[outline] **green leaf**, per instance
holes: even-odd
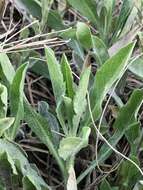
[[[97,22],[96,6],[96,4],[94,0],[68,0],[68,1],[70,4],[72,6],[82,14],[82,15],[86,17],[94,24]]]
[[[120,169],[119,172],[120,172],[120,176],[122,176],[121,180],[120,178],[122,188],[130,189],[134,189],[133,188],[136,183],[140,178],[140,174],[136,167],[134,165],[127,161],[124,161],[121,165],[119,169]],[[131,156],[131,158],[135,163],[139,165],[139,160],[135,157],[137,156]]]
[[[110,185],[107,180],[103,180],[100,186],[100,190],[106,190],[104,189],[108,190],[112,190],[111,186]]]
[[[143,100],[143,90],[135,90],[126,104],[120,110],[118,114],[118,116],[113,126],[113,127],[115,130],[114,134],[108,139],[108,142],[114,147],[116,146],[119,141],[126,133],[133,125],[136,121],[137,123],[137,113],[140,107]],[[98,160],[99,164],[102,163],[111,155],[112,151],[105,143],[101,148],[98,155]],[[94,160],[86,170],[79,176],[78,181],[79,182],[90,172],[97,166],[96,160]]]
[[[15,74],[14,68],[13,67],[8,57],[5,53],[0,53],[0,69],[1,71],[0,72],[2,72],[4,76],[9,83],[11,83]]]
[[[50,127],[52,134],[53,139],[55,143],[56,148],[59,144],[59,139],[60,141],[59,136],[57,133],[59,133],[60,127],[58,122],[55,116],[50,112],[49,107],[49,106],[46,102],[42,101],[40,102],[38,102],[38,110],[41,116],[42,115],[47,120],[48,124]]]
[[[0,118],[6,117],[7,111],[7,98],[8,94],[7,93],[7,89],[4,85],[0,84]]]
[[[126,35],[124,34],[127,34],[130,30],[131,32],[132,27],[134,26],[134,22],[137,18],[138,14],[138,9],[135,7],[133,7],[130,13],[130,14],[127,19],[125,24],[124,25],[124,26],[120,35],[120,38],[124,36]]]
[[[41,116],[40,114],[36,113],[34,109],[25,101],[24,104],[25,118],[24,116],[26,123],[27,121],[28,125],[41,141],[48,147],[50,152],[55,158],[62,172],[63,176],[66,176],[65,168],[63,163],[61,159],[60,159],[56,149],[52,140],[52,137],[51,130],[46,119]]]
[[[49,12],[53,2],[53,0],[41,0],[42,6],[42,13],[41,28],[42,32],[45,28],[48,20]]]
[[[143,79],[143,57],[141,57],[137,59],[130,65],[129,70],[134,74],[142,79]]]
[[[15,119],[11,117],[7,118],[9,117],[5,118],[1,118],[0,121],[0,138],[6,130],[9,129],[14,122]]]
[[[41,5],[40,1],[36,0],[15,0],[15,4],[18,9],[21,10],[22,13],[29,18],[29,15],[33,15],[32,16],[37,18],[40,19],[42,15],[41,10]]]
[[[85,110],[86,106],[86,96],[88,87],[89,79],[90,75],[91,67],[89,67],[85,68],[85,69],[81,75],[78,87],[77,88],[74,98],[73,103],[74,110],[75,114],[73,118],[73,131],[75,135],[76,135],[78,127],[80,120],[80,119],[82,115]]]
[[[61,73],[60,65],[58,64],[53,51],[50,48],[46,47],[45,46],[45,50],[47,62],[50,76],[51,80],[54,93],[56,100],[57,105],[61,99],[64,94],[65,96],[65,84],[63,78],[62,71]]]
[[[60,142],[60,144],[58,152],[61,158],[64,158],[62,159],[66,160],[75,156],[80,150],[88,145],[88,140],[90,133],[90,128],[88,127],[83,127],[82,132],[82,137],[69,137],[63,138]]]
[[[133,7],[133,1],[131,0],[123,0],[123,3],[121,9],[120,14],[119,16],[116,24],[114,36],[118,34],[119,33],[120,35],[119,31],[121,32],[125,24],[127,19],[130,14]]]
[[[18,170],[19,171],[21,172],[23,176],[27,177],[29,181],[33,184],[36,189],[37,190],[42,190],[44,188],[49,189],[48,187],[36,170],[32,168],[25,155],[21,149],[20,150],[19,146],[13,143],[6,140],[4,140],[0,139],[0,158],[2,154],[6,153],[8,162],[9,162],[13,170],[14,174],[17,174]]]
[[[131,149],[134,149],[134,146],[136,150],[137,148],[137,146],[135,142],[137,139],[138,138],[140,137],[140,124],[141,126],[140,122],[136,122],[134,123],[130,126],[129,130],[127,130],[125,134],[127,139],[131,146]]]
[[[105,40],[108,44],[108,36],[110,31],[111,23],[112,25],[112,20],[113,16],[112,18],[113,9],[115,4],[115,0],[102,0],[98,2],[97,5],[97,10],[99,17],[100,28],[102,29],[103,36],[101,36],[102,34],[99,35],[104,39],[104,42]]]
[[[69,98],[73,99],[74,94],[73,83],[73,78],[71,69],[66,56],[64,54],[61,61],[61,68],[65,84],[66,84],[66,93]]]
[[[24,116],[23,99],[24,94],[23,89],[24,91],[24,85],[25,77],[28,66],[27,62],[26,64],[21,65],[17,70],[12,82],[10,89],[10,104],[11,114],[14,118],[15,116],[15,121],[9,132],[10,138],[13,139],[15,138],[17,132],[19,127],[20,127],[20,122],[23,118]]]
[[[93,52],[95,54],[96,60],[100,67],[106,60],[107,62],[107,58],[108,60],[109,58],[108,50],[106,46],[102,40],[96,36],[92,36],[92,40]]]
[[[85,49],[90,49],[92,46],[92,41],[90,28],[84,23],[80,22],[78,22],[77,25],[77,30],[76,32],[77,38],[81,44]]]
[[[63,97],[60,102],[58,104],[56,110],[57,116],[61,126],[65,135],[69,134],[68,133],[68,128],[65,121],[66,121],[66,114],[64,102]]]
[[[50,10],[49,13],[47,24],[47,25],[53,29],[58,30],[64,30],[62,29],[66,28],[62,19],[62,17],[57,10]]]
[[[68,122],[68,128],[69,126],[71,130],[72,128],[72,121],[74,113],[73,106],[73,104],[72,99],[71,99],[68,97],[64,96],[63,98],[65,110],[66,112],[66,118]]]
[[[118,53],[106,61],[104,65],[98,70],[96,74],[95,79],[90,96],[91,98],[92,111],[94,119],[98,119],[100,115],[102,110],[101,106],[104,99],[106,95],[115,82],[122,76],[125,71],[125,69],[127,66],[128,62],[133,50],[135,44],[134,43],[130,43],[130,44],[120,50],[119,51]]]

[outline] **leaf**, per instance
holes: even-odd
[[[6,130],[9,129],[14,122],[15,119],[11,117],[7,118],[9,117],[5,118],[0,118],[0,138]]]
[[[13,139],[14,139],[18,130],[20,126],[20,122],[23,118],[24,116],[23,99],[24,94],[23,89],[24,91],[24,85],[25,77],[28,66],[27,62],[26,64],[21,65],[17,70],[12,82],[10,89],[10,104],[11,114],[14,118],[15,116],[15,121],[9,132],[10,138]]]
[[[36,0],[16,0],[14,1],[16,8],[17,6],[18,10],[20,10],[21,13],[28,18],[29,18],[29,15],[31,15],[36,18],[40,19],[42,15],[41,10],[41,5],[40,1]]]
[[[118,116],[113,126],[114,129],[116,129],[114,133],[108,140],[109,143],[114,147],[116,146],[119,141],[126,133],[133,125],[136,121],[137,123],[137,113],[140,107],[143,100],[143,90],[135,90],[128,101],[120,110],[118,114]],[[104,143],[100,150],[98,156],[98,161],[100,165],[102,163],[111,155],[112,151],[106,144],[105,144]],[[79,176],[78,181],[79,182],[90,172],[97,166],[96,160],[94,160],[86,170]]]
[[[120,38],[124,36],[126,35],[124,34],[126,34],[131,31],[131,30],[135,23],[136,18],[137,20],[138,14],[138,9],[135,7],[133,7],[130,13],[130,14],[127,19],[126,23],[124,25],[124,29],[123,27],[122,31],[120,35]]]
[[[100,115],[102,110],[101,107],[103,101],[106,95],[115,82],[122,76],[125,71],[125,69],[127,65],[132,52],[135,44],[134,43],[130,43],[130,44],[118,51],[118,53],[106,61],[104,65],[97,71],[94,82],[91,92],[90,96],[92,108],[93,117],[97,120],[98,119]]]
[[[120,179],[122,185],[122,189],[123,188],[133,189],[133,188],[136,183],[140,178],[140,174],[136,167],[134,165],[127,161],[125,161],[121,164],[120,168],[119,173],[120,171],[120,175],[123,177]],[[131,156],[131,158],[135,163],[139,165],[139,161],[136,156]]]
[[[107,180],[103,180],[100,186],[100,190],[106,190],[104,189],[108,190],[112,190],[111,186],[110,185]]]
[[[41,115],[45,118],[46,118],[47,121],[50,127],[52,134],[53,139],[55,143],[56,148],[59,144],[59,139],[60,141],[59,136],[57,133],[61,132],[58,130],[60,129],[59,124],[55,116],[50,112],[49,107],[49,106],[46,102],[42,101],[40,102],[38,102],[38,110],[40,114]]]
[[[23,174],[22,175],[27,177],[28,179],[34,186],[37,190],[42,190],[44,188],[48,190],[49,188],[43,180],[36,170],[32,168],[27,159],[19,147],[15,144],[6,140],[2,139],[0,139],[0,155],[3,155],[1,154],[6,153],[7,155],[7,159],[8,159],[10,164],[13,169],[14,173],[16,172],[15,170],[19,171]]]
[[[129,70],[134,74],[142,79],[143,79],[143,57],[141,57],[137,59],[130,65]]]
[[[68,128],[69,126],[71,130],[73,126],[72,125],[72,121],[74,113],[73,106],[73,104],[72,99],[71,99],[68,97],[64,96],[63,98],[65,110],[66,112],[66,119],[68,122]]]
[[[86,17],[94,24],[97,22],[96,5],[96,4],[94,0],[89,0],[91,1],[87,0],[68,0],[69,4],[72,6],[81,13],[81,15],[85,16]]]
[[[92,46],[92,41],[90,28],[84,23],[80,22],[77,23],[77,28],[76,35],[78,40],[85,49],[90,49]]]
[[[87,67],[83,72],[80,78],[79,84],[76,91],[73,102],[73,104],[75,115],[73,119],[73,129],[75,136],[77,131],[77,130],[80,120],[80,119],[82,115],[85,110],[86,102],[86,96],[88,88],[89,79],[90,75],[91,67]]]
[[[97,5],[97,13],[99,16],[100,30],[103,32],[99,35],[104,39],[104,41],[108,43],[108,36],[110,31],[111,23],[112,25],[112,20],[113,16],[112,18],[113,9],[115,4],[115,0],[102,0],[98,2]],[[103,37],[102,35],[103,33]]]
[[[36,113],[30,105],[25,101],[24,104],[25,118],[24,116],[26,123],[27,121],[28,125],[41,141],[48,147],[50,152],[55,158],[57,162],[58,163],[64,177],[66,174],[64,165],[62,161],[59,157],[56,149],[52,140],[52,137],[51,130],[46,119],[41,116],[40,114]]]
[[[63,30],[63,29],[67,27],[65,26],[63,21],[62,18],[61,14],[58,14],[60,13],[56,10],[50,10],[49,13],[48,18],[47,25],[53,29],[58,30]]]
[[[7,111],[7,97],[8,99],[7,95],[8,97],[7,90],[7,89],[4,85],[0,84],[0,118],[6,117]]]
[[[74,94],[73,83],[73,78],[71,69],[66,56],[64,54],[61,61],[61,68],[65,84],[66,84],[66,93],[69,98],[73,99]]]
[[[64,102],[63,97],[60,102],[58,104],[56,110],[57,116],[61,126],[65,135],[69,134],[68,133],[68,128],[65,121],[66,121],[66,114]]]
[[[41,28],[42,32],[45,28],[48,20],[49,12],[53,2],[53,0],[43,0],[41,1],[42,5],[42,13]]]
[[[58,104],[62,96],[65,95],[65,84],[64,82],[62,73],[60,69],[60,65],[58,64],[53,51],[50,48],[46,47],[45,46],[45,50],[47,62],[50,76],[51,80],[54,93],[56,99],[56,103]]]
[[[79,43],[77,42],[76,35],[76,29],[70,28],[66,30],[59,35],[61,37],[66,40],[67,40],[71,39],[68,44],[74,51],[75,55],[76,53],[84,62],[84,54],[83,49]]]
[[[0,72],[2,72],[4,76],[7,80],[10,84],[11,83],[15,74],[14,68],[13,67],[8,57],[5,53],[0,53],[0,69],[1,71]]]
[[[109,57],[108,51],[106,46],[102,40],[96,36],[92,36],[92,40],[93,52],[95,55],[97,63],[98,61],[99,66],[100,66],[105,63],[106,60],[110,58]]]
[[[74,97],[74,110],[76,114],[79,114],[83,112],[82,108],[83,106],[84,108],[83,103],[85,100],[86,95],[88,86],[89,79],[91,68],[92,67],[89,67],[85,69],[82,74],[80,78],[79,84],[77,88],[76,93]]]
[[[123,0],[123,2],[119,16],[115,27],[115,31],[114,36],[118,34],[119,30],[121,32],[124,26],[124,23],[125,25],[127,19],[130,14],[133,7],[133,1],[131,0]]]
[[[74,159],[74,157],[80,150],[88,145],[88,140],[90,133],[90,128],[88,127],[83,127],[82,132],[82,136],[80,137],[68,137],[64,138],[60,141],[60,145],[58,151],[59,154],[62,159],[63,157],[63,160],[65,160],[69,159],[73,157]]]
[[[133,41],[137,35],[139,31],[139,28],[137,27],[135,27],[124,36],[119,40],[112,45],[108,50],[108,54],[109,52],[110,57],[116,54],[119,50],[127,45],[132,42],[133,42]]]

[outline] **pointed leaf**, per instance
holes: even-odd
[[[61,61],[61,68],[65,84],[66,84],[66,93],[69,98],[73,99],[74,94],[73,83],[73,78],[71,69],[66,56],[64,54]]]
[[[15,74],[14,68],[13,67],[8,57],[5,53],[0,53],[0,69],[1,71],[0,72],[2,72],[4,76],[9,83],[11,83]]]
[[[63,95],[65,95],[65,86],[62,73],[60,67],[60,65],[58,64],[53,51],[50,48],[46,47],[45,46],[45,50],[47,62],[50,76],[51,80],[54,93],[56,100],[57,105]]]
[[[17,70],[12,82],[10,89],[10,102],[11,114],[14,118],[15,116],[15,120],[14,124],[10,130],[9,134],[11,139],[14,139],[18,130],[18,129],[20,126],[20,121],[22,120],[24,116],[23,99],[24,91],[23,93],[24,87],[25,77],[28,66],[27,62],[26,64],[21,65]]]
[[[100,115],[102,110],[101,107],[103,101],[106,95],[115,82],[122,76],[128,63],[129,59],[131,55],[135,44],[133,43],[130,44],[123,48],[115,55],[106,61],[106,63],[98,70],[96,74],[95,79],[91,93],[91,103],[92,107],[93,115],[95,119],[98,119]]]
[[[90,75],[91,67],[88,67],[87,69],[86,67],[82,74],[80,78],[79,84],[76,91],[73,102],[74,112],[75,110],[75,115],[73,119],[73,129],[75,136],[76,134],[80,120],[80,119],[82,115],[85,110],[86,106],[86,96],[88,87],[89,79]]]
[[[56,148],[59,144],[59,139],[60,141],[59,136],[57,133],[59,133],[60,127],[58,122],[56,118],[49,110],[49,106],[46,102],[42,101],[40,102],[38,102],[38,110],[40,114],[41,115],[45,118],[46,118],[47,121],[49,126],[50,126],[52,134],[53,139],[55,143]]]
[[[99,65],[100,66],[105,63],[105,60],[106,62],[108,58],[109,60],[109,56],[108,51],[106,46],[102,40],[96,36],[92,36],[92,40],[93,52],[95,54],[96,60]]]

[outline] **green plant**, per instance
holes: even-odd
[[[79,151],[88,145],[88,141],[91,129],[97,133],[97,132],[93,126],[92,119],[98,122],[102,112],[102,108],[101,106],[108,92],[123,75],[127,68],[135,44],[131,43],[117,52],[114,56],[108,59],[98,70],[91,86],[89,86],[89,78],[91,74],[90,70],[91,70],[90,66],[85,66],[80,76],[78,85],[74,83],[71,69],[65,55],[64,54],[61,60],[61,64],[59,65],[52,50],[46,47],[45,50],[50,77],[52,82],[53,90],[55,96],[56,106],[54,115],[50,112],[49,107],[46,103],[40,103],[39,112],[38,114],[28,103],[23,94],[24,77],[27,68],[27,64],[23,64],[15,73],[13,69],[9,70],[12,66],[6,55],[2,53],[0,61],[2,78],[6,85],[10,86],[9,90],[11,105],[10,103],[11,114],[16,120],[12,119],[11,128],[8,130],[9,126],[4,127],[5,129],[6,138],[14,140],[20,125],[19,121],[23,119],[23,108],[24,110],[24,118],[33,131],[42,142],[49,148],[50,152],[56,160],[61,170],[67,189],[70,189],[71,187],[76,188],[76,183],[79,182],[90,172],[97,166],[97,160],[92,162],[85,172],[84,172],[77,178],[77,182],[75,176],[73,182],[71,179],[75,175],[74,168],[74,163],[76,155]],[[114,135],[109,138],[108,141],[113,148],[125,134],[128,140],[131,144],[131,147],[137,147],[133,144],[132,139],[138,139],[134,142],[138,143],[139,135],[137,132],[134,136],[129,135],[135,130],[138,131],[140,124],[137,119],[137,113],[141,105],[143,98],[143,94],[142,90],[135,90],[127,104],[120,109],[118,116],[114,124],[115,131]],[[110,155],[114,149],[103,144],[98,156],[98,164],[102,164]],[[131,152],[131,157],[135,155],[135,148]],[[131,186],[132,187],[140,178],[140,174],[139,176]],[[128,114],[128,118],[132,119],[127,121],[124,113]],[[87,98],[88,91],[90,91],[90,99]],[[57,136],[57,134],[63,134],[62,138]],[[9,78],[9,72],[12,72],[11,78]],[[2,143],[8,142],[5,138]],[[92,117],[91,116],[90,108],[92,111]],[[7,65],[4,64],[7,59]],[[135,167],[135,171],[138,172],[138,171]]]
[[[8,93],[6,85],[0,84],[0,164],[0,183],[1,189],[18,188],[23,187],[25,190],[30,188],[39,190],[44,188],[45,189],[49,189],[48,185],[45,183],[39,174],[37,169],[35,165],[30,164],[27,158],[27,154],[22,150],[20,146],[13,141],[20,126],[20,122],[23,118],[23,93],[24,81],[26,69],[28,65],[24,64],[19,68],[13,76],[15,77],[12,80],[10,79],[10,87]],[[4,56],[8,60],[8,56],[1,54],[1,73],[5,74],[5,72],[14,71],[12,70],[7,70],[8,63],[7,61],[7,65],[4,65],[3,64]],[[10,109],[10,116],[7,117],[8,103],[8,97],[10,94],[10,102],[11,100]],[[9,69],[12,68],[11,63]],[[3,65],[5,69],[2,69]],[[5,78],[8,80],[9,78]]]
[[[85,188],[94,187],[94,183],[90,184],[90,178],[92,178],[92,173],[103,174],[102,180],[98,187],[100,190],[104,189],[115,190],[138,190],[143,188],[142,178],[143,174],[140,165],[139,148],[142,152],[142,139],[143,137],[139,115],[141,106],[143,101],[143,92],[142,88],[133,90],[123,103],[124,95],[119,92],[126,80],[129,70],[142,80],[143,76],[143,68],[142,55],[132,56],[135,47],[141,49],[142,45],[135,42],[130,43],[137,34],[140,29],[138,22],[134,23],[134,20],[142,19],[140,7],[141,1],[124,0],[118,17],[113,15],[115,7],[115,0],[108,1],[104,0],[100,1],[85,0],[80,1],[68,0],[69,4],[77,10],[91,22],[87,24],[80,22],[68,29],[63,23],[59,15],[59,11],[50,9],[54,1],[46,0],[40,1],[36,0],[31,1],[15,0],[15,7],[25,10],[24,14],[27,19],[33,20],[30,14],[39,19],[40,23],[33,24],[32,29],[37,35],[40,32],[47,32],[47,25],[56,30],[66,28],[66,30],[48,34],[47,36],[54,36],[58,34],[62,38],[70,40],[68,45],[73,49],[71,57],[74,61],[79,62],[79,75],[73,73],[67,58],[64,53],[59,64],[53,50],[45,45],[45,57],[33,49],[26,53],[18,53],[18,63],[20,66],[15,70],[8,57],[5,53],[0,53],[0,139],[0,164],[0,188],[4,189],[10,186],[14,189],[20,186],[24,189],[51,189],[43,180],[35,167],[29,163],[27,155],[15,141],[20,129],[21,122],[25,121],[41,142],[46,145],[50,154],[55,160],[59,167],[62,178],[64,182],[64,188],[68,190],[76,190],[79,183],[86,179]],[[37,111],[30,105],[24,93],[24,88],[25,76],[28,68],[46,78],[51,80],[53,93],[55,98],[55,103],[53,107],[45,101],[38,101]],[[84,148],[89,149],[90,136],[93,142],[91,157],[85,170],[77,174],[75,168],[76,160]],[[96,71],[95,76],[92,71],[92,66],[89,61],[90,56],[95,59]],[[28,28],[20,33],[20,38],[28,37],[30,31]],[[108,114],[106,117],[106,110],[111,109],[107,107],[111,107],[112,123],[109,123]],[[130,148],[124,153],[121,141],[126,143]],[[107,169],[106,162],[112,160],[113,168]],[[93,25],[97,30],[97,35],[94,35],[90,28]],[[109,174],[116,170],[116,178]],[[5,50],[5,43],[2,44],[1,52]],[[142,43],[142,34],[139,33],[140,43]],[[13,60],[14,53],[9,57]],[[46,59],[47,65],[43,64]],[[98,148],[99,139],[101,143]],[[120,80],[124,78],[124,83]],[[135,26],[135,29],[129,30]],[[25,43],[27,39],[21,42]],[[33,60],[28,58],[32,56]],[[6,47],[12,46],[7,44]]]

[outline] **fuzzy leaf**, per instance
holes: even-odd
[[[36,189],[37,190],[42,190],[44,188],[48,190],[49,188],[43,180],[36,170],[32,168],[25,155],[19,147],[19,146],[13,143],[6,140],[4,140],[0,139],[0,156],[5,153],[6,153],[9,164],[10,163],[14,173],[17,174],[17,171],[19,171],[21,172],[23,176],[27,177],[29,181],[33,184]]]
[[[5,53],[0,53],[0,69],[1,71],[0,72],[2,72],[4,76],[7,80],[10,84],[11,83],[15,74],[14,68],[13,67],[8,57]]]
[[[124,72],[126,67],[127,67],[128,62],[133,50],[135,44],[134,43],[130,43],[130,44],[123,48],[115,55],[106,61],[104,65],[98,70],[96,74],[95,79],[90,96],[91,98],[92,111],[93,115],[96,120],[98,119],[100,115],[102,110],[101,107],[103,101],[106,95],[115,82],[121,77]]]
[[[10,89],[10,101],[11,115],[16,118],[15,119],[14,125],[11,128],[9,134],[11,139],[14,139],[16,135],[17,131],[20,126],[20,121],[23,119],[24,115],[23,101],[24,91],[23,93],[24,87],[25,77],[28,66],[27,62],[26,64],[21,65],[17,70],[12,82]]]
[[[82,74],[80,78],[79,84],[76,91],[74,98],[73,103],[75,114],[74,118],[73,119],[73,126],[74,134],[76,135],[77,130],[80,120],[80,119],[82,115],[85,110],[86,106],[86,97],[88,86],[90,74],[91,67],[88,67],[87,69],[86,67]]]
[[[90,28],[84,23],[80,22],[78,22],[77,25],[77,33],[76,31],[77,38],[81,44],[85,49],[90,49],[92,46],[92,41]]]
[[[66,91],[63,77],[60,67],[60,65],[58,64],[53,51],[51,51],[53,50],[47,47],[45,47],[45,50],[47,62],[50,76],[51,80],[54,93],[56,100],[57,105],[61,99],[64,94],[65,96],[65,91]]]
[[[88,145],[88,140],[90,133],[90,128],[88,127],[83,127],[82,132],[82,136],[80,137],[67,137],[62,139],[60,143],[59,150],[58,150],[60,157],[64,159],[64,160],[68,160],[67,159],[75,156],[80,150]]]
[[[61,68],[65,84],[66,84],[66,93],[69,98],[73,99],[74,94],[73,83],[73,78],[71,69],[66,56],[64,54],[61,61]]]
[[[93,51],[95,55],[97,61],[100,67],[103,63],[105,63],[106,60],[110,58],[109,57],[108,51],[106,46],[102,40],[96,36],[92,36]]]
[[[55,133],[59,133],[60,132],[59,129],[60,129],[59,124],[56,118],[49,110],[49,106],[46,102],[42,101],[40,102],[38,102],[38,110],[40,114],[41,115],[45,118],[46,118],[47,121],[49,126],[50,126],[52,132],[52,136],[55,143],[56,148],[57,147],[59,143],[59,135]]]

